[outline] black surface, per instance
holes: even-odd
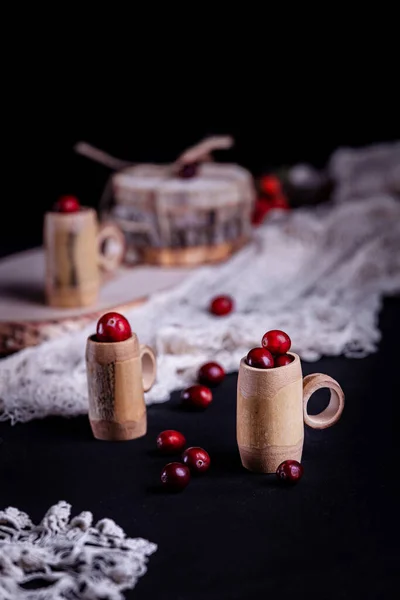
[[[398,577],[398,539],[399,531],[397,481],[399,477],[397,446],[400,392],[397,343],[400,320],[400,299],[387,300],[380,320],[384,335],[379,352],[364,359],[325,358],[313,364],[303,363],[304,374],[321,371],[329,374],[340,382],[346,394],[346,406],[341,421],[331,429],[317,431],[306,428],[303,479],[295,488],[287,489],[279,486],[274,476],[250,474],[241,467],[235,440],[235,399],[236,375],[232,375],[215,391],[213,404],[203,414],[181,412],[177,393],[168,403],[150,408],[148,412],[148,435],[143,439],[122,443],[97,442],[92,437],[86,417],[68,419],[54,418],[13,426],[0,423],[0,507],[12,505],[28,512],[35,521],[40,520],[50,505],[62,499],[71,503],[75,514],[83,510],[93,511],[95,519],[110,517],[123,527],[129,536],[141,536],[159,544],[158,551],[149,559],[148,572],[126,598],[175,600],[281,598],[337,599],[394,598]],[[155,436],[165,428],[177,428],[185,434],[190,445],[203,445],[211,454],[212,466],[209,474],[194,480],[182,494],[169,495],[160,491],[158,484],[160,471],[166,460],[155,453]],[[315,395],[314,409],[322,408],[327,398],[323,391]]]

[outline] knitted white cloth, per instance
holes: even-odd
[[[122,529],[109,519],[103,519],[93,525],[91,512],[83,512],[70,520],[70,505],[63,500],[50,508],[39,525],[34,525],[27,514],[11,507],[0,512],[0,600],[70,600],[74,598],[84,600],[96,600],[103,597],[112,600],[124,600],[123,592],[134,587],[138,579],[146,573],[147,558],[158,549],[156,545],[144,539],[138,538],[127,538]]]
[[[383,193],[388,194],[400,194],[400,141],[394,143],[380,144],[361,149],[343,148],[333,153],[328,166],[330,176],[337,183],[333,196],[334,200],[338,202],[346,202],[350,199],[361,199]]]
[[[252,242],[224,264],[198,268],[176,289],[158,294],[141,306],[128,311],[126,315],[141,342],[152,345],[157,351],[158,373],[157,382],[146,396],[147,404],[166,401],[172,392],[194,381],[197,368],[205,361],[218,360],[228,372],[237,370],[240,360],[251,347],[259,345],[264,331],[277,328],[287,331],[292,339],[292,348],[305,360],[313,361],[324,355],[344,355],[350,357],[361,357],[375,351],[380,338],[378,315],[383,295],[400,292],[400,203],[393,195],[377,193],[369,197],[276,215],[257,231]],[[87,412],[87,389],[84,358],[86,338],[96,330],[93,322],[86,329],[20,352],[0,362],[0,419],[16,422],[53,415],[71,416]],[[214,317],[206,311],[211,297],[221,293],[233,295],[237,309],[227,317]],[[344,180],[337,166],[339,183]]]

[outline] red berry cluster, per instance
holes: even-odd
[[[278,177],[274,175],[264,175],[259,181],[260,194],[255,205],[252,219],[253,225],[258,225],[263,222],[268,212],[274,209],[288,210],[290,207],[287,198],[283,192],[281,183]]]
[[[206,472],[210,465],[210,458],[207,452],[201,447],[189,447],[182,453],[182,462],[173,462],[166,464],[161,473],[161,484],[169,491],[181,491],[189,484],[191,472],[198,474]],[[226,375],[224,369],[217,362],[209,362],[201,366],[198,372],[198,384],[193,385],[184,390],[181,395],[182,405],[189,408],[199,410],[207,408],[211,403],[213,398],[210,387],[215,387],[221,383]],[[175,430],[167,430],[160,433],[157,439],[157,446],[160,452],[166,454],[171,454],[180,452],[185,448],[186,440],[182,433]]]
[[[280,330],[270,330],[262,337],[262,347],[257,347],[250,350],[247,355],[246,361],[248,365],[255,368],[266,369],[285,366],[291,363],[295,359],[289,354],[287,354],[291,346],[291,339],[286,333]]]
[[[201,474],[207,471],[210,466],[210,456],[202,447],[189,447],[181,454],[182,462],[171,462],[165,465],[161,473],[161,482],[165,489],[172,492],[182,491],[190,482],[191,474]],[[157,440],[157,448],[163,454],[172,454],[182,452],[186,445],[186,440],[183,434],[175,430],[165,430],[158,435]]]
[[[182,405],[187,408],[194,409],[205,409],[211,404],[213,397],[210,387],[215,387],[221,383],[225,377],[225,372],[221,365],[215,362],[208,362],[201,366],[198,372],[198,379],[199,383],[191,386],[182,391],[181,395]]]

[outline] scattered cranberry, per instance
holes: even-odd
[[[220,384],[223,380],[225,376],[225,372],[223,368],[218,363],[214,362],[210,362],[203,365],[200,369],[198,373],[198,379],[201,384],[211,387],[214,387]]]
[[[158,435],[156,441],[158,450],[164,454],[177,453],[181,452],[185,448],[186,440],[183,434],[178,431],[174,430],[165,430]]]
[[[247,355],[246,361],[248,365],[255,368],[265,369],[274,368],[274,360],[272,355],[269,351],[264,348],[257,347],[250,350]]]
[[[290,207],[287,199],[285,195],[281,194],[276,195],[271,201],[271,208],[285,210],[289,210]]]
[[[277,469],[276,474],[278,478],[286,483],[296,483],[302,478],[304,470],[302,465],[298,461],[294,460],[286,460],[279,465]]]
[[[293,356],[286,354],[282,354],[284,355],[279,355],[275,357],[274,362],[274,366],[276,367],[280,367],[285,366],[289,364],[294,360]]]
[[[260,181],[260,187],[262,191],[266,194],[270,196],[274,196],[280,194],[282,189],[280,179],[274,175],[264,175]]]
[[[206,472],[210,466],[210,456],[203,448],[199,447],[190,447],[185,450],[182,456],[183,463],[194,473],[199,474]]]
[[[199,164],[200,163],[194,162],[190,162],[192,163],[187,163],[182,165],[179,170],[178,173],[178,177],[186,179],[187,178],[191,178],[197,175]]]
[[[234,304],[233,300],[230,296],[224,295],[213,298],[210,304],[209,311],[213,314],[217,316],[223,316],[229,314],[233,309]]]
[[[127,319],[117,312],[110,312],[103,315],[98,321],[97,326],[96,339],[100,342],[118,342],[126,340],[131,337],[132,334],[130,325]]]
[[[65,195],[60,197],[52,209],[57,212],[68,213],[76,212],[80,210],[80,205],[79,201],[75,196],[69,195]]]
[[[256,203],[253,211],[252,220],[252,225],[260,225],[264,220],[269,211],[271,210],[272,206],[271,202],[263,199],[259,199]]]
[[[177,462],[173,462],[166,464],[161,473],[161,482],[164,487],[169,491],[174,492],[182,491],[188,484],[190,480],[190,472],[189,468],[185,465],[181,463]]]
[[[209,406],[213,399],[211,390],[206,386],[197,384],[190,387],[184,390],[181,395],[181,398],[184,404],[192,408],[204,409]]]
[[[264,334],[262,341],[262,346],[268,350],[274,355],[281,354],[286,354],[289,350],[291,346],[291,341],[289,336],[285,332],[278,330],[271,330]]]

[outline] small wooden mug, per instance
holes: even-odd
[[[93,208],[82,207],[80,211],[69,213],[49,212],[45,214],[44,227],[44,238],[46,265],[46,296],[47,302],[50,306],[67,308],[89,306],[97,301],[101,278],[101,271],[110,272],[116,269],[122,261],[125,248],[124,235],[117,226],[110,223],[99,226],[96,212]]]
[[[156,376],[156,361],[154,353],[150,347],[140,344],[135,333],[125,341],[107,343],[96,341],[95,336],[88,337],[86,348],[86,362],[89,400],[89,419],[94,437],[101,440],[121,441],[134,439],[145,435],[147,430],[147,419],[144,398],[144,392],[149,390],[154,383]]]
[[[300,359],[297,354],[288,352],[295,359],[286,366],[269,369],[260,369],[249,366],[244,357],[240,362],[237,392],[237,440],[242,463],[248,470],[273,474],[282,462],[289,459],[301,461],[304,439],[304,423],[315,429],[324,429],[336,423],[339,419],[344,407],[344,393],[339,384],[329,376],[319,373],[307,376],[303,379]],[[319,388],[330,388],[331,395],[329,404],[325,410],[318,415],[312,416],[307,413],[307,406],[310,396]]]

